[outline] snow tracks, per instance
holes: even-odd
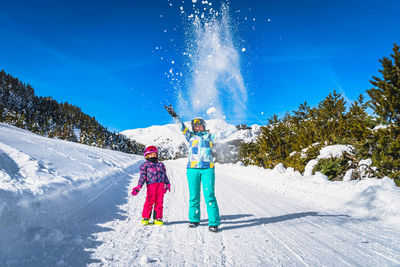
[[[201,203],[202,219],[199,228],[191,229],[187,227],[188,195],[184,160],[166,161],[167,170],[172,184],[172,191],[165,195],[165,225],[161,227],[153,225],[142,227],[140,223],[142,207],[145,199],[145,188],[134,198],[129,195],[129,189],[124,193],[128,201],[119,207],[122,218],[116,218],[97,226],[109,230],[96,233],[94,241],[98,246],[87,249],[92,253],[90,266],[136,266],[140,265],[159,266],[319,266],[393,266],[400,264],[400,235],[397,230],[373,220],[356,218],[334,210],[325,210],[319,205],[311,205],[294,196],[284,195],[264,187],[257,187],[235,179],[233,170],[224,173],[216,168],[216,192],[221,214],[221,232],[215,234],[208,231],[205,204]],[[137,184],[137,174],[132,180],[129,188]]]
[[[93,261],[88,250],[101,244],[92,238],[92,234],[111,230],[100,226],[102,223],[118,219],[122,220],[126,218],[118,206],[126,202],[129,181],[133,178],[127,173],[136,173],[139,166],[137,162],[123,170],[118,170],[107,176],[97,183],[83,184],[77,188],[51,195],[37,198],[32,196],[17,194],[0,190],[0,266],[84,266]]]

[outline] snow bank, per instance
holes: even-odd
[[[73,257],[75,250],[84,251],[84,248],[92,245],[89,240],[90,232],[98,229],[93,221],[101,217],[91,216],[84,218],[94,210],[85,210],[93,200],[102,196],[105,191],[112,187],[123,188],[122,193],[126,193],[126,186],[132,178],[130,174],[136,172],[143,157],[109,150],[105,150],[84,145],[61,140],[45,138],[0,122],[0,266],[7,266],[25,266],[65,265],[64,261],[60,256],[61,251],[66,257]],[[67,260],[75,266],[78,266],[87,259],[83,252],[74,260]],[[115,209],[115,203],[108,199],[102,203],[101,209]]]
[[[380,220],[400,227],[400,193],[400,188],[396,186],[392,179],[386,177],[382,179],[375,178],[371,178],[363,180],[339,181],[329,181],[326,176],[318,172],[313,176],[306,169],[305,176],[291,168],[284,168],[283,164],[279,164],[273,169],[265,169],[254,166],[240,166],[237,164],[216,164],[216,173],[229,173],[234,177],[238,179],[254,185],[266,187],[270,190],[298,198],[300,200],[316,206],[348,213],[350,216]]]

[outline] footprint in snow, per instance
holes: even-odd
[[[139,263],[140,264],[144,264],[153,263],[157,261],[158,260],[151,259],[146,255],[144,255],[140,258]]]

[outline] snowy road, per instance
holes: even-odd
[[[186,160],[167,161],[166,166],[173,189],[165,197],[165,227],[151,226],[144,227],[140,225],[142,207],[145,199],[145,188],[136,198],[130,195],[131,188],[137,184],[139,167],[144,157],[91,147],[55,139],[48,139],[5,124],[0,124],[0,266],[136,266],[140,265],[161,266],[400,266],[400,249],[399,212],[400,190],[390,178],[342,182],[332,182],[320,175],[303,176],[292,169],[277,165],[272,171],[252,166],[216,164],[216,193],[221,215],[221,232],[215,234],[208,231],[205,205],[201,202],[202,220],[200,227],[190,230],[187,225],[188,209],[188,193],[185,168]]]
[[[145,196],[145,189],[136,198],[128,197],[127,203],[120,206],[119,217],[100,225],[104,229],[110,229],[95,234],[95,242],[100,245],[87,251],[92,253],[89,266],[133,266],[145,264],[152,266],[254,266],[260,265],[279,266],[400,266],[400,234],[398,229],[383,225],[379,221],[357,218],[329,209],[324,210],[319,203],[312,204],[309,199],[303,201],[298,197],[280,193],[266,187],[250,185],[235,177],[236,168],[245,168],[240,166],[220,165],[216,170],[216,193],[221,215],[221,232],[216,234],[208,232],[204,202],[202,205],[202,221],[200,227],[191,230],[187,225],[188,195],[184,160],[166,161],[167,168],[172,185],[172,191],[165,196],[165,217],[166,225],[162,227],[152,225],[144,227],[140,225],[140,218]],[[124,194],[121,198],[127,198],[129,191],[137,182],[137,173]],[[114,194],[111,189],[107,194]]]

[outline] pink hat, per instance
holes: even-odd
[[[156,147],[154,146],[149,146],[145,149],[144,154],[145,157],[147,154],[153,153],[157,153],[158,155],[158,151]]]

